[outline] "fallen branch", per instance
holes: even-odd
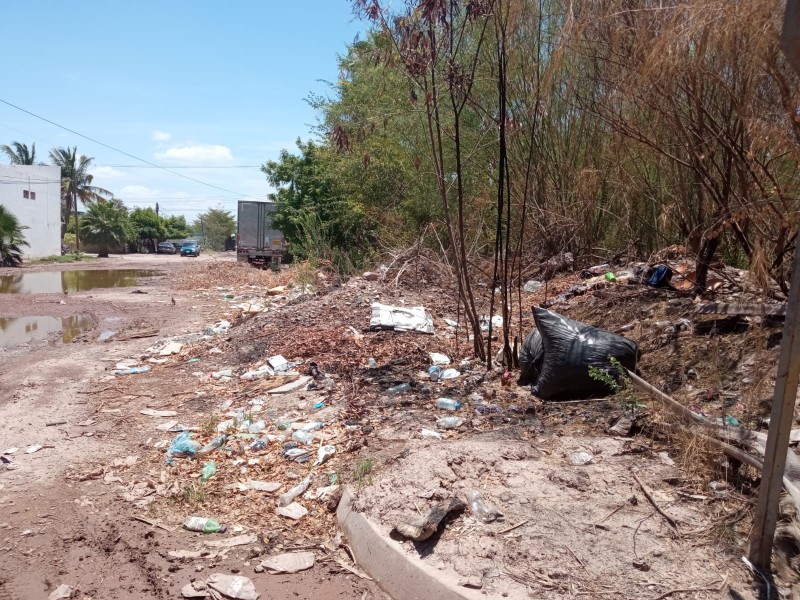
[[[60,425],[67,424],[67,421],[55,421],[53,422],[49,422],[44,425],[48,427]]]
[[[659,507],[652,494],[642,481],[638,477],[635,473],[631,472],[634,479],[642,490],[645,496],[658,513],[675,529],[677,529],[677,525],[676,521]]]
[[[517,524],[500,531],[500,532],[497,533],[500,535],[507,533],[525,525],[526,524],[531,520],[527,519]]]
[[[160,523],[138,516],[133,516],[132,518],[137,521],[156,527],[160,528],[166,531],[171,533],[174,531],[170,528]]]

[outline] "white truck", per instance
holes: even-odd
[[[265,267],[279,265],[284,258],[287,250],[287,245],[283,234],[272,227],[272,216],[275,211],[275,203],[264,201],[238,201],[237,235],[237,261],[246,261],[256,266]]]

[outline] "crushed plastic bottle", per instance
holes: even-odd
[[[436,423],[437,427],[444,429],[456,429],[464,423],[464,419],[460,417],[450,416],[452,417],[443,417],[437,420]]]
[[[462,404],[450,398],[442,397],[436,399],[435,404],[436,407],[444,410],[455,411],[460,410]]]
[[[467,493],[467,502],[474,517],[485,523],[489,523],[503,517],[503,513],[495,507],[484,500],[481,492],[477,490],[472,490]]]
[[[496,405],[492,405],[480,403],[475,406],[475,413],[479,415],[494,414],[498,414],[502,412],[502,409]]]
[[[197,454],[200,455],[206,454],[222,446],[228,438],[228,434],[222,434],[214,439],[197,451]]]
[[[441,367],[437,365],[434,365],[428,368],[429,377],[432,382],[436,382],[440,379],[442,371]]]
[[[289,505],[298,496],[305,492],[309,487],[311,480],[311,474],[309,474],[298,484],[290,489],[279,497],[277,502],[279,507],[284,507]]]
[[[293,433],[292,439],[299,443],[304,444],[310,444],[314,442],[315,436],[313,432],[298,430]]]
[[[305,463],[310,459],[309,454],[309,450],[298,448],[289,448],[283,453],[284,457],[299,463]]]
[[[378,368],[379,366],[375,358],[371,357],[370,357],[367,362],[369,368]]]
[[[184,526],[187,530],[205,533],[223,533],[227,530],[226,526],[222,525],[217,521],[215,519],[195,516],[188,516],[184,522]]]
[[[420,429],[420,435],[423,439],[427,438],[438,439],[442,439],[441,434],[435,431],[425,428]]]
[[[411,386],[407,383],[403,383],[389,388],[386,391],[387,394],[394,395],[398,395],[407,393],[411,390]]]
[[[324,423],[320,421],[310,422],[302,425],[299,429],[306,432],[313,432],[323,428],[324,427]]]
[[[260,438],[248,446],[248,450],[255,451],[262,450],[266,448],[269,441],[263,438]]]
[[[256,422],[249,425],[247,429],[249,433],[258,433],[262,431],[266,428],[266,424],[264,420],[260,420]]]
[[[208,461],[203,467],[201,474],[201,481],[206,482],[217,473],[217,464],[213,461]]]
[[[317,410],[324,408],[325,404],[324,402],[318,402],[312,405],[312,409]]]
[[[232,377],[233,373],[232,369],[222,369],[224,370],[215,371],[211,373],[211,377],[218,380],[224,377],[228,377],[228,378]]]
[[[459,370],[450,368],[451,369],[446,369],[440,374],[440,379],[444,380],[458,378],[461,374]]]

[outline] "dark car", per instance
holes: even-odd
[[[197,257],[200,253],[200,246],[198,242],[194,241],[188,241],[183,244],[180,252],[181,256],[192,256]]]
[[[179,253],[182,247],[184,242],[171,242],[174,248],[176,253]]]
[[[175,254],[176,252],[175,248],[172,243],[168,242],[160,242],[157,247],[157,254]]]

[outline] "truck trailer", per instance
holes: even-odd
[[[287,247],[283,234],[272,227],[272,216],[275,211],[275,203],[264,201],[238,201],[237,235],[237,261],[246,261],[256,266],[264,267],[280,265],[285,255]]]

